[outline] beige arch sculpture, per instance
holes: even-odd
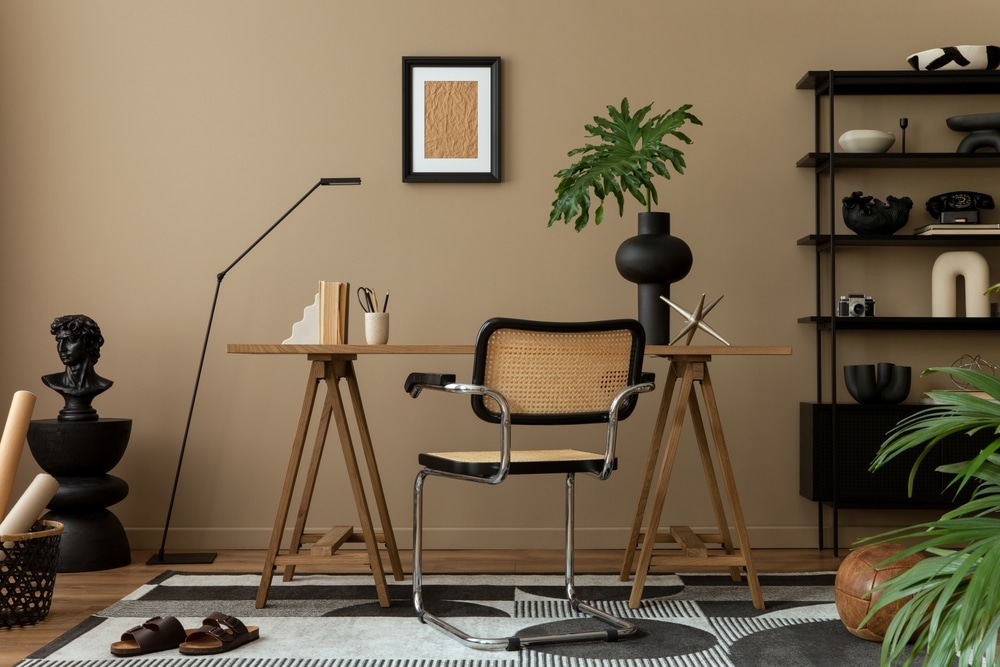
[[[985,293],[990,285],[988,262],[982,254],[972,251],[954,251],[942,253],[935,261],[932,270],[932,317],[957,317],[956,281],[959,276],[964,277],[965,291],[965,317],[990,317],[990,305],[989,298]]]

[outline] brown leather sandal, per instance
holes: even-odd
[[[186,640],[179,644],[178,648],[181,654],[196,655],[215,654],[229,651],[257,639],[259,635],[259,630],[257,626],[246,626],[237,618],[218,612],[214,612],[204,619],[202,627],[189,633]]]
[[[113,655],[122,656],[140,655],[178,648],[179,645],[187,639],[188,633],[174,616],[151,618],[144,623],[134,627],[122,634],[121,641],[115,642],[110,645],[110,651]]]

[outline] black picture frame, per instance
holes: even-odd
[[[453,57],[449,56],[416,57],[408,56],[402,58],[402,164],[402,181],[409,182],[499,183],[500,177],[500,56]],[[439,93],[446,87],[456,85],[465,95],[446,95]],[[427,119],[437,113],[441,120],[428,127]],[[464,117],[476,123],[450,123],[455,118]],[[462,105],[459,109],[439,108],[434,105]],[[427,155],[428,145],[440,155]],[[433,93],[437,100],[427,99]]]

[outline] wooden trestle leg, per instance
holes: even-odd
[[[677,355],[672,356],[647,460],[647,465],[620,574],[622,581],[629,579],[636,549],[641,546],[629,603],[632,609],[640,607],[644,585],[651,566],[675,572],[691,567],[726,567],[735,581],[740,581],[742,567],[745,571],[754,607],[764,610],[764,602],[752,556],[748,536],[708,367],[711,356]],[[715,533],[697,533],[687,526],[673,526],[664,532],[659,526],[671,474],[681,437],[682,427],[689,411],[718,529]],[[739,544],[737,551],[730,534],[726,511],[695,385],[700,385],[709,426],[715,446],[715,455]],[[654,470],[659,459],[656,490],[644,531],[640,530],[645,513]],[[654,553],[656,542],[675,543],[679,548],[670,550],[671,554]],[[674,413],[660,461],[663,437],[672,402]],[[713,553],[705,544],[717,544],[723,553]],[[673,402],[674,387],[680,379],[680,391]]]
[[[403,580],[403,573],[353,364],[354,355],[313,355],[299,419],[256,599],[256,608],[264,608],[268,597],[272,578],[278,566],[284,566],[283,580],[291,581],[297,564],[313,564],[335,556],[338,549],[346,542],[364,542],[380,605],[388,608],[390,601],[378,542],[384,543],[395,580]],[[336,526],[325,533],[306,534],[305,528],[331,419],[336,423],[347,475],[351,485],[360,524],[360,532],[349,526]],[[311,457],[288,550],[284,555],[280,550],[320,382],[325,383],[326,393],[321,410]],[[381,532],[375,531],[340,386],[340,380],[346,380],[371,486],[382,528]]]

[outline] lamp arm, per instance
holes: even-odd
[[[222,271],[217,276],[218,280],[215,297],[213,301],[213,314],[218,295],[220,284],[228,272],[233,268],[261,242],[289,215],[307,198],[328,179],[321,179],[310,189],[276,221],[266,230],[231,263]],[[209,322],[211,325],[211,315]]]
[[[314,185],[262,234],[224,269],[216,275],[217,280],[196,374],[195,381],[180,449],[159,551],[150,559],[150,563],[156,562],[160,563],[164,562],[164,552],[177,490],[203,369],[222,282],[228,273],[263,240],[308,197],[319,187],[325,185],[360,185],[360,178],[350,177],[348,178],[322,178]]]

